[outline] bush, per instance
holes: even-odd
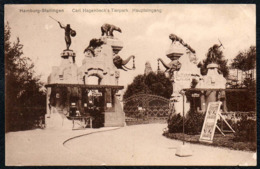
[[[243,141],[256,142],[256,135],[257,131],[256,126],[256,121],[251,119],[249,119],[246,117],[241,117],[243,118],[239,121],[237,123],[235,126],[235,132],[236,130],[235,137],[234,141]]]
[[[205,116],[205,114],[200,113],[196,112],[192,113],[189,112],[187,121],[185,124],[185,133],[190,134],[198,134],[200,133],[202,129]]]
[[[226,94],[226,99],[227,107],[228,111],[256,111],[256,90],[254,89],[250,89],[246,91],[234,91],[236,92],[231,91],[227,91]]]
[[[205,114],[203,114],[196,112],[190,113],[192,112],[188,112],[187,116],[184,120],[185,132],[187,134],[199,134],[201,131],[203,124],[205,116]],[[169,133],[181,133],[183,130],[183,117],[179,114],[171,114],[168,120],[168,125]]]
[[[171,113],[167,121],[168,125],[169,133],[181,133],[183,131],[183,127],[182,125],[183,121],[183,117],[179,114],[172,113],[172,115]]]

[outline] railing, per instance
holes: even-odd
[[[160,96],[147,94],[139,94],[131,97],[125,100],[124,101],[124,111],[126,115],[126,122],[149,123],[161,121],[162,121],[166,122],[169,114],[169,99]]]
[[[228,120],[231,120],[235,122],[243,118],[243,117],[247,117],[247,119],[257,120],[256,119],[256,112],[252,111],[253,112],[230,112],[224,113],[223,111],[222,115]]]

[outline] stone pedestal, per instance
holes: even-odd
[[[100,37],[104,44],[95,48],[93,46],[93,51],[86,52],[85,57],[82,62],[82,66],[78,67],[75,63],[76,54],[71,50],[64,50],[61,54],[61,61],[60,66],[53,67],[51,75],[48,77],[47,92],[47,106],[46,124],[47,128],[66,126],[71,126],[73,121],[68,120],[67,116],[74,117],[73,113],[74,109],[79,114],[89,114],[94,111],[97,114],[96,123],[102,123],[100,127],[104,124],[105,127],[117,127],[125,125],[125,115],[120,102],[115,95],[116,91],[123,89],[123,86],[119,86],[117,85],[120,74],[113,62],[114,57],[123,47],[123,42],[115,38],[107,37]],[[88,100],[89,97],[87,93],[91,90],[100,90],[102,94],[96,98],[92,97],[93,101]],[[98,78],[98,84],[89,84],[89,80],[90,76],[94,76]],[[53,109],[58,110],[53,114],[49,107],[51,105]],[[68,121],[68,125],[64,124]],[[95,98],[97,102],[94,102]]]
[[[223,75],[218,73],[218,65],[213,63],[207,66],[208,70],[208,72],[206,76],[204,76],[202,82],[201,80],[197,86],[197,88],[215,89],[225,89],[226,87],[226,80],[223,76]]]
[[[203,77],[203,78],[198,84],[196,87],[196,88],[209,89],[225,89],[226,87],[226,80],[223,76],[223,75],[218,73],[218,65],[214,63],[212,63],[207,66],[208,70],[208,71],[207,75]],[[202,112],[205,112],[209,102],[213,102],[217,101],[217,93],[218,92],[209,90],[204,92],[201,98],[202,110]]]
[[[123,127],[125,124],[125,114],[121,105],[120,101],[116,95],[112,93],[112,94],[114,96],[107,95],[106,98],[106,102],[109,103],[109,98],[110,100],[113,97],[114,103],[114,105],[111,105],[112,107],[106,109],[106,111],[104,113],[104,127],[112,127],[116,126],[119,127]],[[112,102],[112,100],[111,100],[111,104]]]
[[[181,145],[181,146],[177,148],[176,153],[175,155],[181,157],[185,157],[192,156],[192,150],[191,150],[189,145],[185,144],[183,145]]]
[[[61,61],[60,66],[53,66],[51,75],[48,78],[48,84],[57,83],[66,83],[77,84],[78,82],[78,68],[76,64],[75,65],[75,60],[76,54],[71,50],[64,50],[61,54]]]
[[[111,46],[114,54],[117,54],[122,50],[123,46],[123,42],[116,38],[112,37],[106,37],[104,36],[100,38],[104,43]]]
[[[191,62],[189,54],[183,45],[182,45],[178,42],[176,42],[171,44],[170,48],[168,49],[166,53],[167,57],[171,59],[172,60],[177,60],[181,63],[181,67],[179,71],[176,71],[169,77],[173,83],[173,89],[172,100],[175,100],[174,104],[175,108],[175,112],[182,115],[183,109],[183,104],[184,104],[185,110],[185,115],[190,109],[190,104],[187,100],[186,96],[184,96],[184,103],[183,102],[183,97],[180,93],[182,89],[190,88],[191,87],[191,83],[193,79],[197,79],[200,75],[200,71],[198,67],[192,62]]]
[[[104,43],[103,45],[99,47],[94,50],[95,54],[95,56],[91,57],[85,57],[82,62],[82,66],[79,68],[78,73],[78,79],[82,79],[79,83],[88,84],[88,77],[93,76],[97,76],[100,80],[100,84],[103,85],[117,85],[120,74],[119,73],[113,62],[114,55],[120,51],[123,47],[123,42],[115,38],[103,37],[101,37],[101,39]],[[84,81],[86,83],[83,83],[83,79]],[[84,80],[83,78],[84,75]]]
[[[185,50],[182,45],[178,42],[175,42],[171,44],[170,47],[166,52],[166,56],[172,60],[177,60],[184,54]]]
[[[65,59],[67,59],[71,57],[72,59],[73,62],[74,60],[73,64],[74,62],[75,64],[75,59],[76,55],[73,50],[65,50],[61,53],[61,57]]]

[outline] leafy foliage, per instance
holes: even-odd
[[[186,134],[198,134],[201,132],[205,116],[205,114],[200,113],[196,112],[192,112],[190,111],[184,119],[184,123],[185,131]],[[183,130],[183,117],[179,114],[171,114],[168,120],[168,128],[170,133],[181,133]]]
[[[183,130],[183,117],[179,114],[171,113],[167,121],[168,125],[169,133],[181,133]]]
[[[23,56],[23,46],[20,42],[19,37],[13,44],[10,40],[11,36],[11,29],[7,23],[4,30],[4,36],[5,68],[5,92],[6,96],[5,100],[6,116],[6,130],[12,130],[16,124],[13,123],[14,121],[29,120],[24,118],[26,117],[30,118],[30,115],[34,116],[33,112],[27,111],[23,111],[29,107],[39,107],[39,106],[43,107],[45,104],[45,93],[40,89],[44,86],[40,81],[40,77],[35,75],[34,68],[34,64],[32,63],[30,58]]]
[[[251,119],[249,119],[245,116],[244,118],[243,116],[241,120],[237,122],[235,129],[236,133],[235,134],[235,140],[238,141],[243,141],[256,142],[257,140],[256,136],[257,130],[256,121]]]
[[[251,46],[249,49],[243,52],[240,51],[237,56],[233,59],[233,61],[231,65],[232,67],[243,71],[248,71],[253,69],[256,68],[256,48],[255,46]]]
[[[231,62],[231,67],[242,71],[246,73],[246,79],[245,77],[242,83],[242,86],[245,86],[248,90],[243,102],[238,102],[243,105],[245,105],[242,107],[248,108],[246,107],[250,108],[246,111],[256,110],[256,81],[253,76],[248,76],[250,75],[250,70],[256,69],[256,48],[255,46],[251,46],[249,49],[242,52],[240,51],[236,57],[234,58],[232,64]],[[251,75],[252,75],[252,71],[251,70]],[[237,86],[233,86],[231,87],[235,87]]]
[[[172,93],[172,84],[168,78],[163,74],[165,73],[157,73],[151,72],[147,75],[139,75],[134,78],[133,82],[129,85],[128,86],[126,91],[124,95],[124,99],[125,99],[135,94],[140,93],[144,93],[157,95],[162,96],[169,99]]]

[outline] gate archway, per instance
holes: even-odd
[[[169,112],[169,108],[170,100],[166,98],[157,95],[145,94],[136,94],[124,100],[124,110],[126,118],[126,122],[131,122],[139,121],[139,123],[144,123],[161,122],[165,122],[168,118]]]

